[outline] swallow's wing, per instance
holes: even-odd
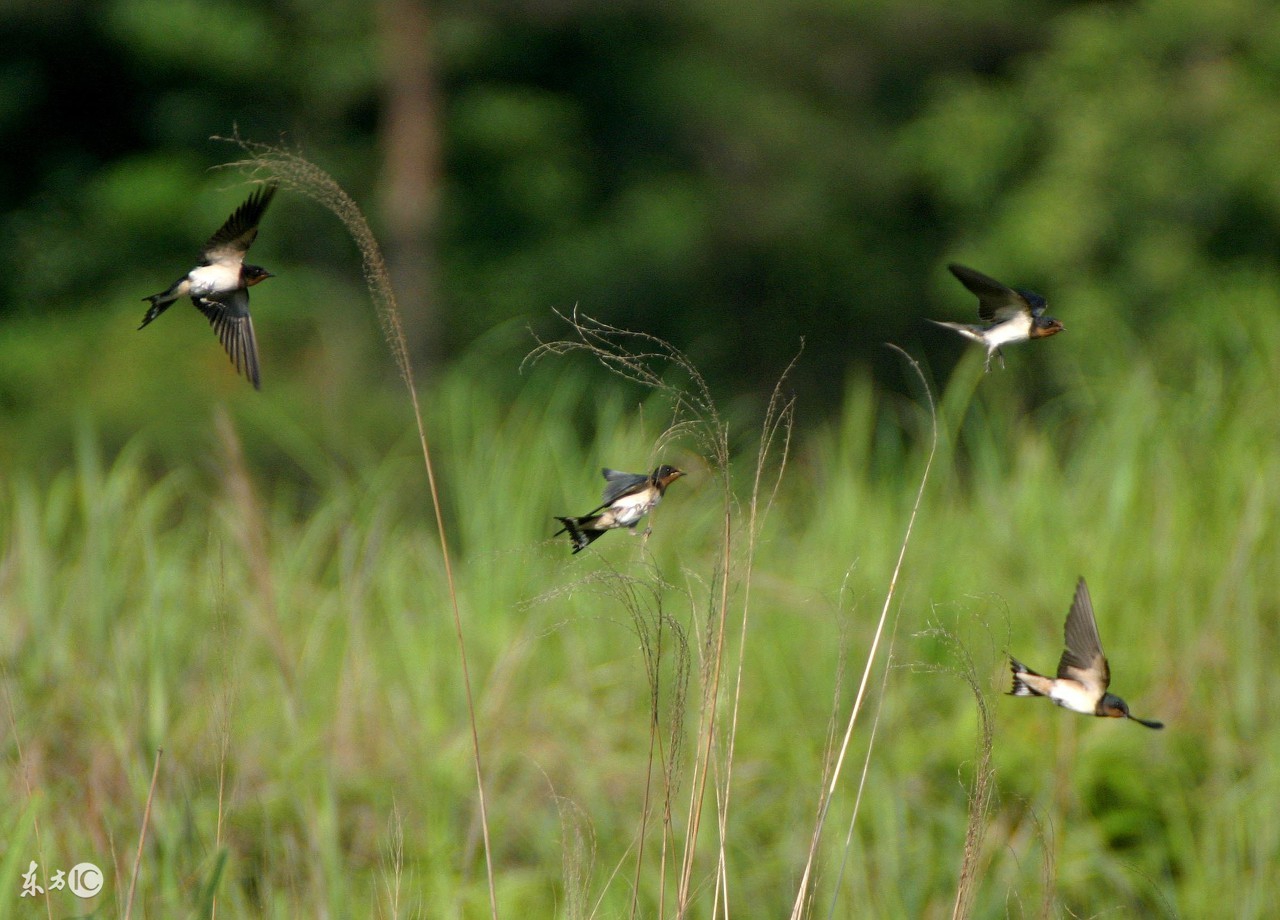
[[[627,473],[606,468],[601,471],[607,482],[602,494],[602,508],[648,484],[650,477],[646,474]]]
[[[1109,667],[1102,648],[1089,593],[1085,580],[1082,576],[1078,582],[1073,602],[1065,624],[1065,649],[1059,663],[1057,677],[1075,680],[1101,695],[1108,688],[1110,681]]]
[[[257,234],[259,224],[278,187],[272,183],[261,188],[251,195],[208,240],[202,250],[200,258],[203,265],[224,262],[240,264]]]
[[[954,263],[947,266],[953,275],[969,290],[979,298],[979,317],[985,322],[1002,322],[1020,315],[1030,315],[1031,307],[1020,293],[984,274],[968,267]]]
[[[238,371],[244,373],[256,389],[260,389],[260,380],[258,350],[251,317],[249,311],[249,297],[247,288],[239,288],[220,294],[192,298],[196,307],[206,316]]]
[[[1045,314],[1047,307],[1047,302],[1043,297],[1033,292],[1023,290],[1014,291],[1019,294],[1026,303],[1032,317],[1036,319],[1040,318]]]

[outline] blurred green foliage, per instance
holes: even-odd
[[[1228,370],[1217,358],[1188,369],[1192,399],[1137,350],[1102,384],[1082,357],[1062,371],[1080,383],[1032,414],[970,354],[940,399],[940,447],[893,610],[892,668],[870,688],[881,721],[849,852],[843,846],[874,707],[863,715],[821,846],[814,912],[901,918],[949,915],[962,857],[976,734],[975,701],[939,626],[961,642],[994,721],[994,790],[979,867],[974,916],[1040,915],[1213,916],[1268,917],[1280,893],[1279,734],[1272,666],[1280,651],[1274,566],[1280,543],[1276,316]],[[0,486],[0,645],[12,739],[0,823],[12,845],[36,853],[26,827],[38,815],[47,863],[133,840],[156,746],[167,752],[139,888],[147,914],[169,914],[202,895],[224,857],[218,909],[239,916],[391,915],[393,883],[401,884],[401,915],[486,916],[463,694],[439,551],[415,440],[348,409],[345,426],[264,410],[255,398],[226,413],[201,405],[187,426],[198,461],[175,466],[150,448],[150,431],[108,454],[88,421],[54,469],[13,473]],[[430,388],[429,414],[476,694],[501,915],[559,915],[577,877],[602,914],[626,914],[645,792],[650,694],[634,612],[618,601],[620,587],[659,601],[690,638],[695,669],[680,750],[687,784],[698,710],[726,498],[689,432],[655,452],[670,406],[630,386],[590,387],[579,361],[548,359],[529,372],[518,399],[468,365],[444,375]],[[725,853],[729,901],[754,916],[786,913],[807,849],[833,712],[848,713],[925,456],[914,446],[930,423],[921,403],[881,399],[865,379],[845,391],[842,412],[797,438],[754,552]],[[1043,700],[1009,699],[1006,650],[1045,670],[1060,655],[1063,617],[1078,573],[1088,576],[1117,691],[1165,731],[1062,712]],[[689,470],[654,514],[648,541],[612,533],[574,557],[551,518],[590,507],[603,463],[642,467],[663,459]],[[731,661],[747,599],[744,559],[757,418],[734,416],[742,441],[732,460]],[[639,887],[642,916],[658,916],[660,846],[656,811]],[[693,916],[709,916],[717,850],[709,832],[698,849]],[[263,455],[287,458],[305,472],[306,487],[253,475]],[[128,883],[125,858],[108,874],[111,893]],[[0,890],[17,891],[15,861],[0,872]],[[674,823],[682,829],[689,791],[681,788]],[[664,683],[664,719],[681,704]],[[573,833],[591,844],[573,866]],[[0,916],[17,916],[16,897],[0,900]]]
[[[579,305],[589,315],[666,337],[705,370],[729,423],[741,500],[760,401],[805,338],[792,386],[799,393],[799,431],[760,547],[728,852],[730,889],[739,904],[783,913],[805,848],[832,699],[844,699],[896,552],[927,438],[921,395],[882,342],[921,355],[940,401],[943,442],[902,591],[898,662],[883,700],[892,740],[880,739],[853,851],[839,877],[839,834],[829,832],[820,897],[879,916],[943,915],[953,895],[966,819],[973,700],[925,631],[939,621],[972,649],[989,695],[1003,690],[1005,645],[1047,669],[1059,651],[1061,618],[1076,574],[1093,584],[1119,692],[1167,732],[1076,719],[1035,701],[997,700],[997,800],[983,861],[979,916],[1034,912],[1268,916],[1277,899],[1276,617],[1280,10],[1263,2],[522,2],[432,5],[434,66],[444,155],[434,250],[448,364],[422,376],[455,550],[490,762],[500,902],[542,916],[564,902],[565,801],[585,815],[599,847],[591,893],[606,892],[606,912],[623,913],[626,884],[608,881],[635,841],[648,690],[625,613],[576,580],[616,564],[622,572],[653,579],[679,614],[692,616],[720,562],[713,549],[723,525],[707,464],[687,442],[669,447],[692,474],[662,507],[653,539],[608,536],[595,556],[568,557],[550,515],[584,510],[598,488],[596,467],[655,463],[669,409],[579,361],[520,368],[530,331],[560,334],[551,310]],[[234,913],[357,915],[386,898],[392,817],[402,815],[410,901],[475,916],[485,905],[452,630],[404,395],[388,385],[392,373],[360,277],[358,253],[330,215],[293,196],[280,196],[255,246],[255,259],[278,274],[254,290],[265,389],[258,395],[234,374],[204,321],[185,303],[142,333],[142,297],[168,285],[242,199],[241,175],[208,169],[237,157],[235,146],[208,139],[231,134],[294,146],[334,174],[378,225],[384,198],[379,5],[337,1],[10,0],[0,9],[0,619],[12,731],[34,787],[10,770],[0,820],[15,849],[37,814],[51,849],[105,853],[135,832],[155,745],[174,755],[143,864],[150,913],[202,901],[222,869],[210,828],[217,826],[219,750],[229,751],[221,904]],[[953,259],[1047,294],[1066,336],[1009,351],[1009,370],[978,379],[974,350],[922,318],[968,319],[975,305],[942,266]],[[4,890],[14,891],[18,848],[0,866]],[[238,454],[213,422],[225,410]]]
[[[1094,311],[1131,330],[1203,321],[1191,308],[1229,272],[1268,271],[1280,237],[1280,183],[1271,164],[1280,129],[1273,101],[1280,72],[1280,13],[1262,1],[1208,7],[1186,0],[1126,4],[1015,2],[829,4],[823,0],[596,4],[524,2],[513,4],[438,3],[430,8],[443,163],[435,269],[446,356],[503,322],[544,323],[551,309],[571,307],[678,342],[716,380],[749,390],[760,367],[779,368],[807,341],[794,385],[813,400],[834,401],[851,370],[869,362],[883,379],[892,363],[879,344],[890,339],[928,352],[944,376],[964,346],[921,317],[969,318],[974,304],[940,267],[955,258],[1047,295],[1069,330]],[[295,145],[336,176],[377,219],[381,175],[380,90],[383,78],[378,4],[226,1],[216,4],[115,0],[98,4],[10,2],[0,14],[0,134],[9,167],[1,181],[0,318],[103,311],[127,325],[130,302],[167,284],[240,196],[235,175],[202,170],[235,157],[236,149],[207,139],[237,130],[248,138]],[[353,275],[354,255],[327,217],[298,202],[271,214],[259,244],[271,266],[340,286]],[[1029,392],[1042,399],[1061,388],[1052,378]],[[313,338],[330,313],[313,306],[312,330]]]

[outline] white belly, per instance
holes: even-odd
[[[1050,698],[1058,705],[1073,711],[1086,714],[1094,714],[1096,710],[1097,699],[1093,693],[1088,690],[1082,685],[1074,681],[1059,679],[1049,693]]]
[[[634,525],[656,504],[660,496],[655,494],[651,497],[643,493],[620,498],[611,505],[615,525],[621,527]]]
[[[1029,338],[1032,322],[1030,316],[1020,315],[986,331],[983,336],[990,347],[995,348],[1008,344],[1025,341]]]
[[[221,293],[233,290],[240,286],[240,265],[214,264],[195,268],[188,275],[191,294],[204,295],[215,293]]]

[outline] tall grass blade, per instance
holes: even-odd
[[[381,249],[361,209],[330,175],[298,154],[270,145],[246,141],[236,136],[229,138],[248,154],[248,158],[226,165],[248,170],[260,180],[277,182],[281,187],[308,197],[325,207],[342,221],[361,253],[364,276],[388,345],[410,398],[433,506],[452,611],[467,704],[491,914],[496,920],[498,911],[481,755],[468,660],[449,546],[429,442],[415,384],[412,366],[393,287]]]
[[[857,718],[861,711],[867,688],[887,622],[889,610],[896,595],[898,581],[931,472],[933,461],[937,451],[938,431],[936,405],[919,364],[901,348],[891,343],[887,346],[903,355],[923,386],[930,412],[931,432],[930,448],[877,624],[854,702],[836,758],[819,805],[819,813],[811,838],[809,851],[791,914],[792,920],[800,920],[806,910],[815,867],[817,853],[826,817],[833,799],[852,737]],[[869,743],[866,755],[868,759],[872,756],[873,744]],[[851,821],[856,819],[856,810]]]

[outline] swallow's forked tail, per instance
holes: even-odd
[[[999,346],[994,345],[983,336],[984,328],[980,326],[930,319],[929,321],[935,324],[952,330],[971,340],[982,344],[987,350],[984,366],[984,373],[990,371],[993,357],[999,360],[1001,368],[1005,367],[1003,354]]]
[[[578,553],[604,534],[604,530],[597,530],[583,529],[585,525],[596,519],[592,517],[575,518],[569,517],[555,517],[556,520],[562,523],[563,527],[552,536],[567,532],[574,546],[573,553]]]
[[[146,313],[138,329],[142,329],[156,318],[168,308],[177,298],[164,299],[166,295],[162,294],[156,294],[143,299],[151,301],[151,306]]]
[[[1024,676],[1043,678],[1043,676],[1033,671],[1011,656],[1010,661],[1012,676],[1012,688],[1009,695],[1020,696],[1041,696],[1046,695],[1034,689],[1031,685],[1024,681]]]
[[[143,300],[148,301],[151,305],[138,328],[142,329],[160,315],[174,302],[182,296],[180,287],[185,279],[185,275],[164,292],[142,298]]]
[[[982,330],[981,327],[967,324],[929,319],[929,321],[937,325],[950,329],[957,332],[963,336],[974,341],[986,344],[981,334]]]

